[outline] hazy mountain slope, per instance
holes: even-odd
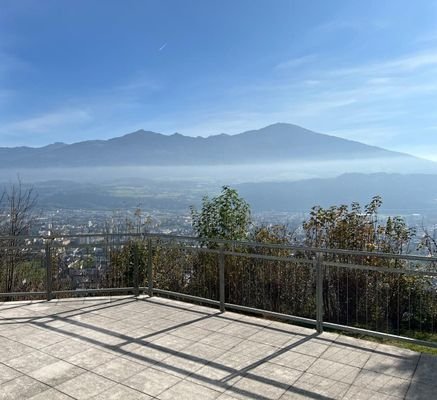
[[[376,174],[345,174],[335,178],[325,179],[311,179],[293,182],[248,183],[237,185],[239,192],[256,210],[295,211],[308,211],[313,205],[320,205],[325,207],[333,205],[346,204],[357,201],[365,205],[375,194],[383,197],[383,209],[394,212],[409,212],[413,213],[422,212],[432,212],[437,213],[437,175],[417,174],[392,174],[378,173]]]
[[[384,201],[382,209],[392,214],[420,213],[437,215],[437,175],[415,174],[406,175],[378,173],[379,174],[345,174],[335,178],[323,179],[310,179],[292,182],[279,182],[249,183],[234,185],[255,211],[269,211],[308,212],[315,204],[327,207],[332,205],[347,204],[357,200],[364,205],[375,195],[381,195]],[[38,194],[38,207],[44,208],[101,209],[112,210],[136,207],[140,204],[143,209],[177,210],[188,212],[190,205],[199,205],[204,194],[214,195],[220,191],[220,187],[216,185],[201,185],[195,181],[173,181],[133,180],[129,182],[125,180],[108,184],[91,184],[68,181],[55,181],[39,182],[32,185]],[[0,182],[0,192],[3,187]]]
[[[58,143],[40,148],[21,147],[17,148],[0,148],[0,168],[12,168],[96,166],[163,165],[200,165],[265,163],[295,160],[331,160],[365,158],[394,158],[405,157],[411,163],[429,163],[413,157],[352,141],[313,132],[295,125],[278,123],[264,128],[235,135],[217,135],[206,138],[200,137],[191,137],[175,134],[169,136],[153,132],[139,131],[109,140],[90,140],[69,145]]]

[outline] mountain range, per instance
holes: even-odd
[[[406,154],[396,152],[350,140],[314,132],[296,125],[282,123],[278,123],[257,130],[253,130],[233,135],[222,134],[208,137],[194,137],[178,134],[168,135],[142,130],[107,140],[90,140],[71,144],[57,143],[38,148],[24,147],[0,148],[0,168],[37,168],[60,167],[130,166],[219,165],[283,162],[300,160],[313,161],[369,159],[377,158],[392,159],[404,159],[409,163],[426,163],[428,162]]]

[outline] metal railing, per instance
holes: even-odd
[[[0,297],[7,300],[34,298],[45,298],[49,301],[57,297],[126,293],[170,296],[219,307],[221,311],[234,310],[312,326],[321,332],[326,328],[379,337],[406,341],[417,344],[436,347],[433,335],[437,335],[437,258],[421,256],[318,248],[253,242],[241,242],[159,234],[84,234],[51,236],[0,237]]]

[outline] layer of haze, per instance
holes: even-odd
[[[75,168],[49,168],[12,170],[0,169],[0,182],[14,181],[18,176],[27,183],[55,180],[69,180],[84,183],[103,183],[129,180],[131,183],[141,185],[143,179],[159,181],[196,181],[200,183],[229,184],[236,184],[246,182],[260,182],[291,181],[315,178],[326,178],[335,177],[343,173],[375,173],[383,171],[387,173],[432,173],[437,174],[437,167],[431,163],[405,165],[405,158],[368,159],[341,161],[308,162],[300,160],[293,162],[283,163],[231,165],[197,166],[175,166],[109,167]]]

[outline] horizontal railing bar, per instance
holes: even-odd
[[[233,309],[239,311],[253,313],[271,317],[281,319],[287,320],[300,323],[309,325],[314,326],[316,325],[316,320],[285,314],[260,309],[244,306],[238,305],[231,303],[225,303],[225,307],[228,309]]]
[[[116,237],[125,238],[144,238],[178,240],[188,240],[200,242],[211,242],[220,244],[240,245],[244,246],[261,247],[275,249],[285,249],[295,251],[332,254],[353,255],[358,256],[408,260],[412,261],[437,262],[437,257],[430,257],[421,255],[403,254],[395,254],[380,252],[373,252],[357,250],[334,249],[302,246],[295,246],[287,244],[274,244],[246,241],[237,241],[221,239],[204,238],[189,236],[154,233],[131,233],[125,234],[103,233],[91,233],[87,234],[71,234],[47,236],[37,236],[33,235],[25,236],[1,236],[0,240],[39,239],[50,240],[70,238],[78,238],[95,237],[112,238]]]
[[[52,294],[87,294],[100,293],[121,292],[130,292],[134,290],[134,287],[126,287],[124,288],[110,288],[88,289],[84,289],[68,290],[52,291]]]
[[[288,257],[274,256],[258,254],[248,253],[241,253],[230,251],[223,251],[223,254],[226,255],[236,256],[250,258],[260,259],[274,261],[279,261],[290,262],[290,261],[298,263],[307,264],[314,264],[313,260],[304,259],[296,257]]]
[[[45,247],[35,248],[34,246],[30,247],[23,246],[19,246],[1,247],[0,245],[0,251],[4,251],[13,250],[21,252],[26,251],[31,252],[38,253],[38,250],[44,252]]]
[[[327,322],[323,322],[323,327],[330,329],[338,330],[343,331],[370,336],[376,337],[384,339],[389,339],[401,341],[419,345],[437,348],[437,342],[433,342],[412,338],[401,336],[380,332],[359,328]]]
[[[0,293],[0,298],[8,297],[12,297],[33,296],[38,296],[45,295],[48,293],[45,291],[40,291],[36,292],[14,292],[4,293]]]
[[[153,288],[153,293],[156,294],[166,295],[175,297],[183,299],[195,301],[213,305],[217,306],[221,305],[219,301],[205,298],[186,294],[170,291],[161,289],[157,289]]]
[[[313,260],[304,259],[292,256],[288,257],[280,256],[275,256],[252,253],[243,253],[232,251],[221,251],[224,255],[236,256],[249,258],[260,259],[275,261],[283,261],[288,262],[292,261],[304,264],[313,264]],[[185,247],[181,248],[176,245],[165,245],[161,247],[167,248],[178,249],[186,251],[214,254],[220,254],[221,252],[219,249],[213,249],[194,247]]]
[[[323,262],[322,265],[328,267],[337,267],[367,271],[371,271],[391,273],[404,274],[409,275],[432,276],[437,276],[437,272],[416,270],[407,269],[393,268],[375,266],[371,266],[355,264],[351,264],[331,262]]]

